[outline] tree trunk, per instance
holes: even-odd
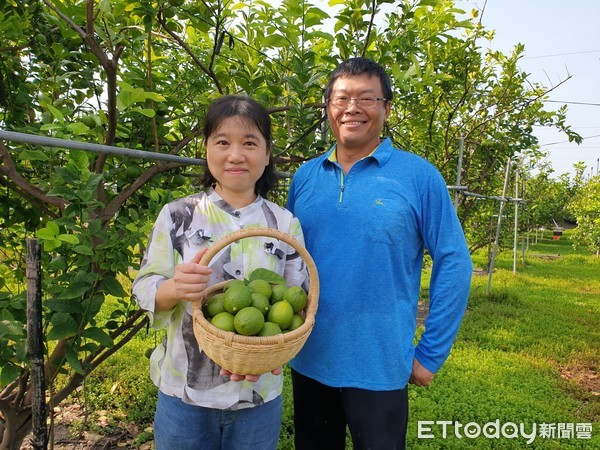
[[[33,433],[33,446],[35,450],[47,450],[48,440],[46,418],[46,392],[44,358],[44,345],[42,325],[41,265],[41,250],[37,239],[27,239],[27,321],[28,355],[30,365],[31,377],[32,406],[31,410]]]

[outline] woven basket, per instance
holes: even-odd
[[[300,350],[306,341],[312,330],[318,305],[319,287],[318,273],[314,261],[306,249],[290,235],[276,229],[268,228],[245,228],[227,235],[213,244],[202,257],[200,264],[207,265],[225,247],[241,239],[257,236],[273,237],[288,244],[298,252],[307,266],[310,282],[307,305],[304,311],[304,324],[292,331],[272,336],[246,336],[222,330],[211,324],[203,315],[202,306],[210,297],[221,291],[226,282],[221,282],[209,287],[203,300],[193,302],[193,327],[195,336],[203,352],[221,367],[233,373],[259,375],[270,372],[291,360]]]

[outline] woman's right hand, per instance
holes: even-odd
[[[180,301],[198,301],[203,300],[212,269],[207,266],[199,265],[200,261],[207,249],[207,247],[197,253],[190,261],[175,266],[173,278],[165,281],[156,292],[155,305],[157,311],[165,311],[171,309]]]
[[[207,266],[198,264],[208,248],[205,248],[197,253],[189,262],[182,263],[176,266],[174,271],[173,282],[175,293],[175,297],[180,300],[187,301],[203,300],[211,272],[213,271]]]

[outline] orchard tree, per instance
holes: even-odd
[[[558,180],[552,177],[553,169],[547,165],[542,165],[540,171],[534,176],[530,176],[526,181],[526,209],[530,227],[534,229],[543,227],[548,228],[552,227],[555,220],[561,222],[569,217],[566,207],[570,199],[571,183],[570,178],[566,175],[561,175]]]
[[[535,156],[540,154],[537,138],[533,134],[533,125],[553,126],[565,132],[569,140],[581,142],[581,138],[566,125],[566,106],[555,112],[545,111],[543,101],[551,89],[528,80],[528,75],[518,69],[518,62],[523,55],[524,47],[518,44],[508,56],[496,51],[482,50],[482,45],[493,38],[493,31],[485,30],[478,21],[477,11],[473,12],[471,20],[467,20],[453,8],[453,2],[441,0],[414,5],[405,3],[389,16],[389,25],[378,38],[372,50],[390,69],[396,89],[396,100],[392,109],[392,118],[388,122],[388,133],[399,147],[424,156],[440,169],[448,184],[456,184],[461,137],[465,144],[461,172],[461,184],[478,195],[501,196],[506,164],[513,165],[523,152]],[[494,200],[481,201],[478,197],[461,196],[459,214],[472,251],[489,243],[489,221],[500,205]]]
[[[274,126],[274,160],[280,172],[292,173],[300,163],[323,152],[332,142],[324,122],[322,90],[332,69],[344,58],[361,55],[378,60],[391,74],[395,96],[386,132],[400,148],[423,155],[437,165],[450,183],[455,179],[459,137],[464,137],[465,153],[461,180],[474,193],[497,195],[506,162],[525,149],[537,150],[532,125],[552,126],[579,140],[566,124],[566,109],[547,112],[542,102],[549,89],[533,83],[516,66],[524,51],[519,45],[510,55],[482,50],[482,43],[493,35],[481,27],[476,14],[468,17],[449,0],[405,0],[401,1],[341,0],[331,29],[325,26],[328,15],[317,2],[284,0],[277,8],[266,2],[155,0],[72,0],[11,1],[0,3],[0,127],[5,130],[203,159],[204,153],[200,136],[204,111],[209,103],[222,94],[248,94],[270,108]],[[171,199],[197,190],[198,168],[175,163],[0,141],[0,249],[4,264],[0,266],[0,448],[17,448],[31,427],[30,370],[25,351],[25,238],[36,237],[42,240],[43,300],[47,382],[62,387],[49,393],[49,405],[57,405],[79,387],[86,376],[148,323],[132,302],[122,284],[134,274],[157,211]],[[490,222],[491,204],[462,196],[459,212],[473,249],[486,245],[476,224]],[[98,314],[109,296],[119,300],[105,321]],[[396,7],[382,20],[381,8],[387,3]],[[283,203],[284,191],[276,200]]]
[[[568,208],[576,218],[577,226],[574,231],[572,237],[575,249],[580,246],[586,248],[591,252],[595,252],[597,257],[600,257],[600,176],[596,175],[581,187],[569,203]]]

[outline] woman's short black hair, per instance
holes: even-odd
[[[255,100],[247,96],[227,95],[214,100],[209,107],[204,120],[203,136],[205,144],[213,133],[216,132],[225,119],[233,117],[239,117],[247,121],[251,124],[255,125],[264,138],[266,142],[269,155],[269,162],[262,175],[257,182],[255,188],[255,192],[265,198],[270,190],[277,186],[277,177],[272,159],[271,151],[272,147],[272,139],[271,122],[269,114],[265,107]],[[207,166],[202,183],[205,188],[214,187],[217,181]]]
[[[347,77],[365,75],[378,77],[380,81],[382,90],[384,97],[387,101],[391,101],[393,97],[393,92],[389,77],[382,66],[370,59],[362,57],[355,57],[344,61],[337,66],[331,74],[328,83],[324,89],[324,98],[329,100],[333,85],[338,78],[343,78]]]

